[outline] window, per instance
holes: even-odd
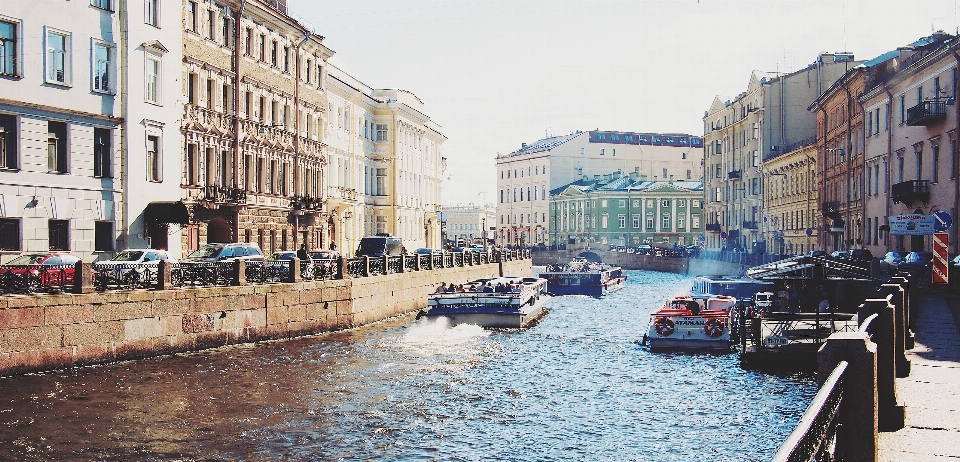
[[[665,180],[669,179],[668,178],[668,172],[667,168],[663,168],[662,171],[662,178]]]
[[[654,231],[654,218],[650,217],[649,216],[646,220],[646,230],[649,231]]]
[[[677,226],[678,230],[681,230],[685,228],[685,218],[683,217],[678,217],[677,222]]]
[[[48,227],[49,234],[48,243],[50,251],[66,251],[70,250],[69,245],[69,220],[48,220]]]
[[[94,91],[107,93],[111,93],[112,76],[112,66],[114,50],[112,46],[104,43],[94,42],[92,50],[92,83]]]
[[[665,199],[661,200],[661,207],[670,207],[670,200],[668,199]]]
[[[375,195],[382,196],[389,195],[386,187],[386,168],[376,168],[376,174]]]
[[[700,218],[698,215],[694,215],[692,216],[691,217],[691,229],[699,229],[700,227]]]
[[[67,124],[63,122],[48,121],[48,172],[67,173]]]
[[[207,109],[213,109],[215,101],[214,92],[215,81],[212,79],[207,79],[206,85],[205,100],[205,105]]]
[[[626,215],[622,214],[618,214],[618,224],[620,229],[626,228]]]
[[[160,0],[145,0],[144,10],[145,12],[145,23],[156,27],[160,27],[159,20],[159,14]]]
[[[258,45],[259,59],[262,63],[266,61],[266,38],[264,34],[260,34],[258,40]]]
[[[956,178],[956,168],[957,170],[956,163],[957,159],[956,158],[957,154],[956,149],[956,139],[949,139],[950,153],[950,179]]]
[[[145,101],[149,103],[160,104],[161,100],[161,92],[159,83],[161,80],[161,64],[160,57],[152,54],[147,54],[145,60]]]
[[[111,177],[112,152],[111,145],[112,130],[104,128],[94,128],[94,177]]]
[[[221,31],[222,45],[228,48],[233,49],[234,47],[234,43],[232,39],[233,35],[232,19],[223,12],[221,21],[222,25]]]
[[[609,218],[607,214],[603,214],[601,217],[601,228],[606,229],[608,228],[608,218]]]
[[[110,11],[112,11],[112,9],[110,4],[110,0],[90,0],[90,5],[98,8]]]
[[[900,96],[899,107],[900,108],[899,115],[899,124],[903,124],[905,120],[905,115],[906,107],[905,96],[901,95],[903,96]]]
[[[662,217],[661,230],[669,230],[670,228],[670,215],[663,215]]]
[[[13,115],[0,114],[0,169],[18,169],[18,151],[17,147],[18,137],[18,128],[17,117]]]
[[[251,28],[245,28],[245,32],[244,53],[248,56],[252,56],[253,48],[253,32]]]
[[[162,181],[161,161],[160,142],[160,136],[148,134],[146,138],[146,157],[147,181],[154,182],[158,182]]]
[[[20,239],[20,226],[19,219],[0,218],[0,250],[5,251],[17,251],[21,250]]]
[[[95,251],[114,251],[113,226],[113,222],[107,221],[95,221]]]
[[[273,67],[277,67],[278,63],[278,43],[275,39],[271,44],[270,60]]]
[[[626,206],[626,201],[622,199],[618,202],[619,207],[622,208]]]
[[[290,61],[290,50],[288,46],[284,46],[283,49],[283,56],[284,64],[283,69],[284,73],[289,73],[290,69],[289,63]]]
[[[187,144],[186,161],[186,185],[199,185],[199,159],[197,155],[197,146],[193,144]]]
[[[207,10],[207,31],[206,38],[210,40],[216,40],[216,12],[213,10]]]
[[[384,141],[388,141],[388,131],[387,124],[376,124],[376,141],[380,142]]]
[[[700,200],[696,200],[696,199],[691,201],[691,207],[700,207]]]
[[[14,76],[18,75],[18,71],[17,67],[18,61],[18,25],[20,24],[5,20],[0,20],[0,74]]]
[[[71,37],[69,33],[46,29],[46,52],[45,56],[46,60],[45,64],[46,68],[46,82],[51,83],[65,85],[70,85],[70,66],[71,60],[69,55],[71,47]]]
[[[641,217],[640,215],[634,214],[632,217],[632,226],[635,230],[640,228]]]
[[[197,32],[197,2],[193,0],[189,0],[187,5],[187,9],[186,26],[187,30],[193,32]]]
[[[689,170],[689,168],[686,172],[686,179],[688,180],[692,179],[692,170]]]

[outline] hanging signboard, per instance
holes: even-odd
[[[890,235],[931,235],[934,233],[935,219],[932,215],[918,214],[903,214],[901,215],[889,216]]]

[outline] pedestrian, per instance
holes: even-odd
[[[297,252],[297,258],[302,261],[307,261],[312,259],[306,249],[306,245],[307,244],[303,243]]]
[[[435,291],[435,293],[445,293],[447,290],[446,284],[445,282],[441,282],[440,287],[439,285]]]

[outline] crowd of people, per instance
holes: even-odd
[[[437,288],[434,293],[455,293],[459,292],[490,293],[519,293],[522,285],[519,281],[512,281],[508,284],[498,282],[495,286],[488,282],[477,284],[458,284],[442,282]]]

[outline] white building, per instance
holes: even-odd
[[[462,241],[468,246],[475,243],[482,245],[484,236],[488,239],[494,238],[496,230],[496,208],[491,204],[480,205],[468,204],[470,205],[444,206],[442,210],[443,220],[445,224],[445,232],[446,240],[456,243]]]
[[[338,242],[344,253],[349,255],[356,247],[361,237],[378,233],[388,233],[402,238],[407,249],[441,246],[440,221],[437,215],[440,209],[440,177],[445,167],[441,146],[446,139],[439,126],[426,115],[423,102],[412,93],[402,90],[372,88],[331,63],[327,72],[328,123],[324,138],[328,154],[325,184],[330,218],[327,225],[330,230],[342,229],[342,236],[331,233],[331,242]]]
[[[72,252],[87,261],[110,256],[114,250],[146,243],[143,213],[149,201],[176,198],[179,164],[177,155],[165,157],[163,151],[176,153],[179,139],[174,127],[178,116],[176,72],[167,78],[147,70],[179,65],[179,8],[160,9],[160,1],[92,0],[88,2],[5,2],[0,13],[0,201],[0,251],[8,253],[55,250]],[[151,58],[159,66],[148,67]]]
[[[579,180],[597,178],[615,171],[624,176],[633,174],[641,181],[702,180],[703,148],[701,138],[684,134],[666,134],[598,131],[582,132],[578,131],[567,135],[546,138],[531,144],[523,143],[519,150],[497,157],[497,244],[552,245],[548,219],[550,191]]]

